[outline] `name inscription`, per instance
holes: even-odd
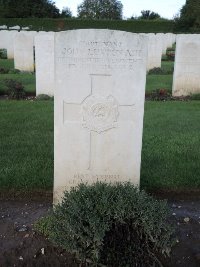
[[[93,41],[87,42],[82,41],[75,47],[67,46],[62,48],[56,59],[58,63],[59,63],[65,66],[69,69],[80,69],[93,70],[104,69],[102,70],[125,69],[134,70],[135,63],[142,60],[142,49],[139,48],[135,49],[128,49],[120,42],[97,42]]]

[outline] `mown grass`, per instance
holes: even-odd
[[[200,188],[200,155],[199,151],[200,145],[200,125],[199,121],[200,115],[200,101],[191,101],[187,102],[146,102],[145,108],[144,127],[141,176],[141,184],[143,188],[182,189]]]
[[[5,84],[5,80],[10,79],[17,80],[15,81],[21,82],[24,87],[25,91],[30,94],[35,94],[36,90],[36,85],[35,76],[34,74],[24,73],[21,73],[17,74],[1,74],[0,77],[0,94],[6,94],[6,92],[7,88]]]
[[[14,60],[10,59],[0,59],[0,68],[10,69],[14,69]]]
[[[146,92],[150,93],[151,92],[157,89],[165,89],[169,91],[171,94],[172,90],[173,75],[170,74],[166,75],[158,75],[150,74],[152,75],[147,75],[146,90]]]
[[[53,101],[40,101],[36,102],[28,101],[0,101],[0,152],[0,188],[37,189],[47,189],[52,188],[53,180]]]
[[[155,74],[151,74],[147,75],[146,88],[146,92],[149,93],[158,89],[165,89],[172,93],[173,74],[174,62],[172,61],[162,61],[162,65],[161,66],[162,70],[167,72],[171,70],[171,74],[158,74],[160,75]]]
[[[173,70],[174,66],[174,62],[172,61],[162,61],[161,68],[166,71],[170,71]]]
[[[144,129],[142,158],[141,181],[142,188],[151,189],[163,188],[168,189],[182,188],[184,189],[200,187],[200,155],[199,151],[200,143],[200,125],[199,121],[200,115],[200,101],[178,102],[152,102],[148,101],[145,106]],[[53,185],[53,101],[0,101],[0,161],[0,189],[52,189]]]
[[[36,91],[36,85],[35,74],[27,73],[20,73],[18,74],[0,74],[0,95],[5,94],[6,94],[7,88],[5,84],[5,80],[10,79],[12,79],[22,83],[26,92],[29,94],[33,94],[34,95]],[[14,69],[14,60],[2,59],[0,59],[0,68],[4,68],[10,70],[10,69]]]

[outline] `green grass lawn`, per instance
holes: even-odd
[[[47,189],[52,188],[53,178],[53,101],[39,101],[35,102],[29,101],[0,101],[0,150],[0,188],[14,188],[25,189],[29,188],[42,189]]]
[[[0,68],[10,69],[14,69],[14,60],[12,59],[0,59]]]
[[[172,90],[173,75],[156,75],[152,74],[154,75],[147,75],[146,90],[146,92],[150,93],[155,90],[158,89],[165,89],[169,91],[171,94]]]
[[[143,188],[167,188],[171,189],[190,188],[200,188],[200,108],[200,101],[178,102],[153,102],[148,101],[145,106],[144,129],[142,158],[141,179],[141,184]]]
[[[160,89],[167,89],[171,94],[172,92],[173,74],[166,74],[162,75],[150,74],[152,75],[147,75],[146,90],[146,92],[150,93],[155,90]],[[173,70],[174,64],[174,62],[172,61],[162,61],[162,63],[161,68],[165,71],[169,71]]]
[[[172,61],[162,61],[161,68],[167,71],[169,71],[173,70],[174,66],[174,62]]]
[[[5,94],[7,89],[5,85],[5,80],[8,79],[12,79],[22,83],[24,87],[26,92],[30,94],[35,94],[36,90],[36,85],[35,74],[25,73],[21,73],[17,74],[0,74],[0,95]],[[14,60],[0,59],[0,68],[10,69],[14,69]]]
[[[22,73],[18,74],[0,74],[0,94],[5,94],[7,89],[6,90],[5,81],[7,79],[12,79],[22,83],[26,92],[28,93],[35,94],[36,89],[36,85],[35,76],[34,74],[25,73]]]
[[[195,188],[200,187],[200,155],[199,151],[200,143],[200,125],[199,121],[200,115],[200,101],[178,102],[153,102],[147,101],[145,107],[144,130],[142,158],[141,183],[142,187],[147,189],[166,188],[170,189],[181,188]],[[0,188],[11,189],[52,189],[53,185],[53,101],[0,101],[0,161]]]

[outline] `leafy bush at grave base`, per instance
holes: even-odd
[[[157,89],[151,92],[152,93],[148,93],[147,92],[146,97],[148,100],[161,101],[171,100],[171,94],[167,91],[169,90],[162,88],[164,89]]]
[[[150,75],[154,74],[158,75],[162,75],[167,74],[165,75],[172,74],[173,74],[173,68],[170,70],[166,70],[162,68],[156,67],[154,68],[149,70],[148,73]]]
[[[10,99],[14,99],[19,100],[24,98],[25,96],[24,86],[21,83],[11,79],[7,79],[6,81],[5,79],[5,84],[7,87],[7,92],[8,96]]]
[[[20,70],[16,69],[9,69],[2,67],[0,67],[0,74],[19,74],[20,72]]]
[[[10,74],[19,74],[20,72],[20,70],[16,69],[11,69],[7,72]]]
[[[0,49],[0,59],[7,59],[7,50],[5,49]]]
[[[63,200],[61,204],[57,205],[49,216],[40,220],[36,225],[36,229],[47,235],[49,239],[59,246],[64,247],[69,253],[74,253],[83,266],[110,266],[114,267],[155,266],[161,266],[158,255],[165,254],[163,255],[168,256],[174,243],[172,236],[174,232],[173,228],[167,221],[169,210],[165,201],[158,201],[144,192],[139,190],[129,183],[108,184],[97,182],[96,184],[90,185],[81,184],[69,192],[65,192]]]
[[[162,55],[162,61],[169,61],[167,55]]]
[[[42,101],[45,100],[52,100],[55,98],[53,97],[45,94],[41,94],[37,96],[36,99],[37,100],[41,101],[40,100]]]
[[[175,57],[175,50],[172,48],[168,48],[166,52],[167,59],[170,61],[174,61]]]
[[[200,93],[196,93],[198,94],[192,94],[190,97],[191,100],[200,100]]]
[[[9,70],[3,67],[0,67],[0,74],[5,74],[9,73]]]

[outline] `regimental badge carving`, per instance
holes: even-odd
[[[90,95],[84,100],[82,104],[83,122],[83,127],[87,128],[91,131],[96,131],[94,132],[100,133],[102,132],[110,129],[116,127],[116,123],[118,118],[119,113],[118,112],[118,104],[114,97],[110,95],[110,96],[105,97],[96,95]]]

